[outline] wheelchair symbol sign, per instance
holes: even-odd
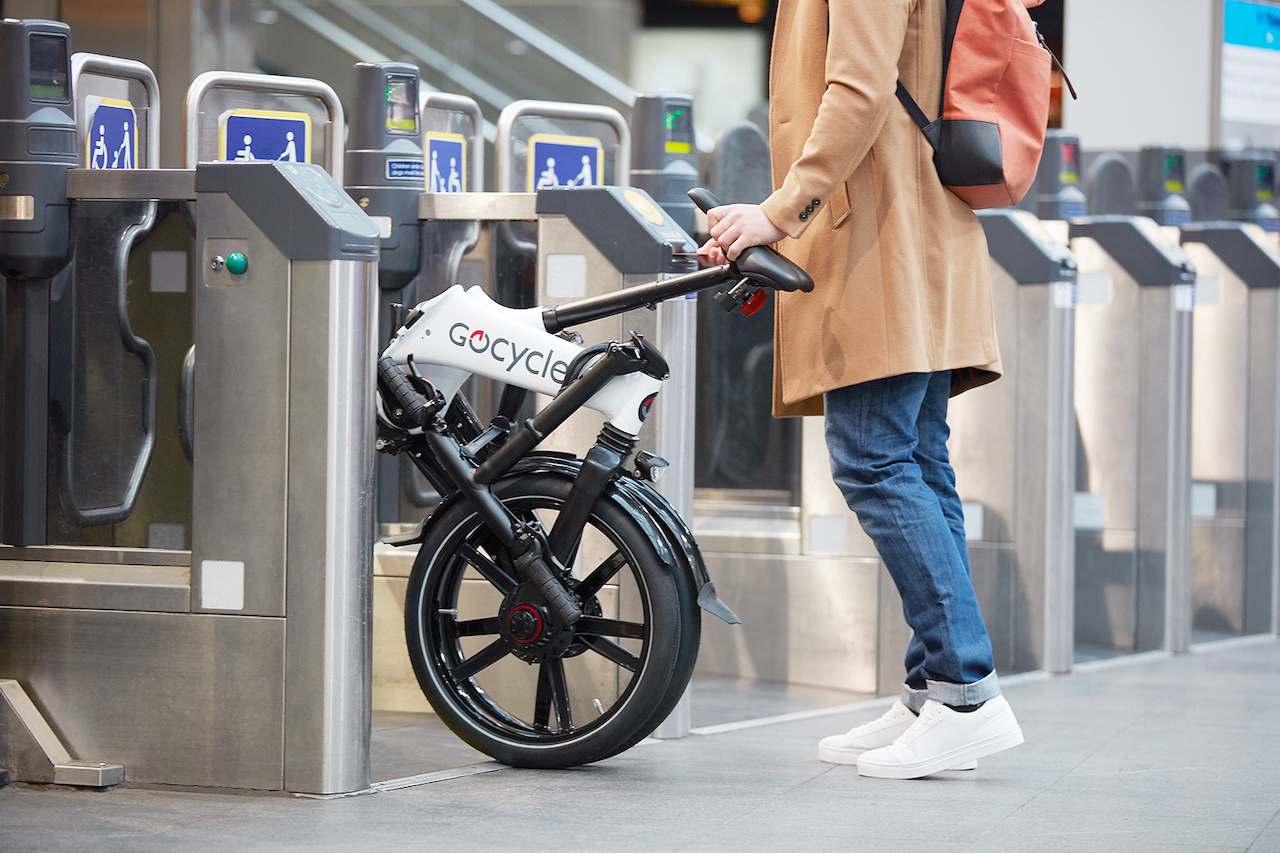
[[[309,163],[311,143],[311,119],[306,113],[245,109],[234,109],[223,115],[219,134],[219,159],[225,161],[274,160]]]
[[[137,127],[136,116],[131,104],[127,101],[103,98],[92,112],[86,138],[86,162],[89,169],[137,169]]]
[[[455,133],[427,132],[426,137],[427,149],[426,153],[428,182],[427,191],[431,193],[450,193],[467,191],[467,138]]]
[[[536,134],[529,138],[529,151],[527,163],[527,184],[529,192],[552,187],[569,187],[600,186],[603,182],[603,147],[600,141],[594,138]]]

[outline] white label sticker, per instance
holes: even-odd
[[[238,611],[244,609],[244,563],[239,561],[203,560],[201,564],[200,599],[202,609],[209,609]]]
[[[1079,530],[1103,530],[1105,526],[1105,497],[1101,494],[1082,492],[1076,492],[1074,496],[1074,529]]]
[[[978,502],[971,502],[967,501],[962,503],[964,518],[965,535],[967,540],[973,542],[983,541],[985,537],[985,506]]]
[[[581,297],[586,295],[586,257],[580,254],[548,254],[546,260],[546,285],[547,295],[551,297]]]
[[[1192,284],[1177,284],[1173,288],[1174,307],[1176,311],[1185,312],[1193,311],[1196,303],[1196,287]]]
[[[1079,273],[1077,284],[1077,305],[1106,305],[1111,302],[1112,278],[1109,273]]]
[[[809,552],[813,554],[845,554],[845,519],[841,516],[814,515],[809,518]]]

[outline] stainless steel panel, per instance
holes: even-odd
[[[290,264],[254,224],[224,195],[206,194],[200,201],[197,244],[200,285],[196,296],[192,564],[193,609],[200,610],[204,561],[232,561],[244,564],[244,614],[284,616],[288,434],[286,417],[289,398]],[[209,268],[211,257],[241,251],[249,260],[248,271],[239,277]]]
[[[1103,502],[1101,530],[1077,530],[1076,575],[1076,643],[1123,651],[1165,648],[1184,651],[1189,642],[1190,504],[1190,395],[1191,319],[1189,294],[1172,287],[1141,287],[1090,238],[1071,241],[1082,271],[1081,292],[1086,291],[1086,274],[1109,279],[1109,299],[1077,305],[1075,340],[1075,396],[1080,440],[1077,490]]]
[[[877,574],[877,596],[878,628],[876,636],[877,673],[876,694],[889,696],[898,695],[906,675],[904,660],[912,634],[911,630],[903,617],[903,608],[901,598],[892,579],[883,563],[879,563]]]
[[[1177,288],[1142,288],[1142,340],[1141,441],[1139,446],[1138,581],[1137,648],[1142,650],[1163,648],[1175,652],[1186,652],[1190,644],[1191,602],[1190,469],[1191,309]]]
[[[1071,242],[1082,272],[1110,277],[1110,300],[1104,304],[1078,304],[1076,310],[1074,395],[1079,432],[1078,491],[1100,495],[1105,502],[1105,528],[1111,530],[1135,530],[1137,522],[1137,447],[1139,439],[1138,409],[1136,399],[1140,385],[1139,360],[1140,337],[1138,333],[1139,295],[1137,286],[1095,242],[1084,237]]]
[[[187,612],[190,608],[190,569],[185,567],[126,565],[107,566],[75,562],[50,562],[19,560],[0,561],[0,604],[16,606],[75,608],[90,608],[100,610],[140,610],[162,612]]]
[[[1239,634],[1243,626],[1245,542],[1245,488],[1248,447],[1251,336],[1249,287],[1202,243],[1185,246],[1201,277],[1211,277],[1215,299],[1197,301],[1194,311],[1192,379],[1191,450],[1191,478],[1198,488],[1211,499],[1192,522],[1192,626],[1198,631]]]
[[[225,616],[0,607],[0,670],[20,683],[71,753],[81,761],[123,763],[130,781],[280,790],[283,783],[284,619]]]
[[[107,787],[124,782],[124,766],[102,762],[84,762],[73,759],[19,683],[11,679],[0,679],[0,761],[9,771],[13,779],[19,781],[94,787]]]
[[[875,692],[877,681],[877,633],[881,617],[878,598],[880,565],[878,559],[703,553],[721,598],[742,618],[742,624],[730,626],[713,619],[705,620],[697,672],[811,685],[860,692]],[[896,693],[903,676],[900,654],[896,660],[892,692]],[[900,605],[895,620],[902,622]]]
[[[74,199],[103,199],[107,200],[156,199],[192,200],[196,198],[194,169],[178,169],[158,170],[148,169],[126,170],[107,170],[73,169],[68,174],[68,197]]]
[[[427,220],[514,220],[533,221],[537,219],[536,204],[536,193],[488,193],[457,193],[422,194],[419,198],[419,218]]]
[[[287,617],[289,626],[286,662],[286,789],[331,794],[367,788],[370,776],[373,477],[373,303],[376,287],[376,264],[351,261],[293,262],[291,269],[288,429]]]
[[[948,413],[953,435],[949,444],[961,499],[981,505],[983,530],[969,542],[974,581],[997,655],[997,668],[1005,673],[1041,668],[1064,672],[1071,667],[1074,546],[1070,517],[1075,469],[1075,424],[1071,406],[1074,311],[1057,284],[1020,285],[999,266],[992,266],[993,293],[1005,378],[954,399]]]
[[[1246,487],[1246,570],[1244,594],[1244,633],[1276,632],[1280,627],[1280,495],[1280,326],[1280,290],[1255,290],[1250,294],[1250,378],[1247,438]]]
[[[75,547],[53,546],[18,547],[0,546],[0,561],[70,562],[93,564],[126,564],[136,566],[165,566],[190,567],[190,552],[159,549],[141,549],[114,547],[93,547],[79,546]]]
[[[1006,542],[973,542],[969,548],[972,581],[992,646],[995,666],[998,673],[1007,674],[1037,667],[1025,663],[1038,657],[1035,653],[1042,645],[1042,637],[1035,635],[1044,625],[1033,624],[1028,617],[1030,605],[1022,579],[1014,544]]]
[[[1017,378],[1023,369],[1035,369],[1033,364],[1022,357],[1019,332],[1021,325],[1018,304],[1018,284],[1006,273],[993,264],[992,295],[1005,378],[973,390],[953,399],[948,408],[948,421],[952,432],[947,446],[956,476],[956,488],[963,501],[981,504],[986,529],[982,531],[982,542],[1013,542],[1016,509],[1019,427],[1017,413],[1024,405],[1018,395],[1020,388]]]

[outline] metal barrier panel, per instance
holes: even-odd
[[[1071,222],[1071,246],[1082,271],[1077,305],[1075,391],[1079,434],[1076,521],[1076,658],[1158,649],[1184,651],[1189,644],[1190,502],[1190,387],[1191,325],[1195,271],[1171,235],[1143,217],[1107,216]]]
[[[134,201],[79,200],[74,209],[73,261],[54,284],[51,353],[57,368],[51,372],[51,398],[60,415],[55,422],[59,501],[49,504],[50,542],[76,545],[96,538],[82,529],[120,524],[130,517],[138,501],[157,437],[156,415],[157,365],[153,347],[133,331],[131,317],[156,311],[155,296],[139,287],[130,288],[129,264],[132,249],[151,229],[156,221],[157,201],[142,199]],[[154,74],[144,64],[89,53],[72,56],[73,84],[81,139],[81,168],[95,170],[156,169],[159,156],[159,91]],[[147,546],[153,543],[136,531],[115,530],[112,544]]]
[[[1192,438],[1192,634],[1199,640],[1272,631],[1271,610],[1277,529],[1276,468],[1280,454],[1276,439],[1277,408],[1280,404],[1280,353],[1276,350],[1280,326],[1280,261],[1258,226],[1223,222],[1183,227],[1182,243],[1200,272],[1194,316]]]
[[[284,787],[289,790],[327,793],[357,790],[368,785],[371,532],[373,356],[371,317],[378,231],[337,184],[311,165],[281,164],[209,164],[196,171],[201,216],[196,239],[204,271],[196,333],[195,481],[194,510],[200,522],[192,546],[192,610],[285,618]]]
[[[1072,659],[1070,594],[1074,567],[1074,543],[1070,520],[1075,471],[1073,380],[1075,262],[1068,249],[1030,213],[997,209],[980,214],[992,257],[993,298],[1005,374],[1001,380],[954,398],[949,409],[951,459],[965,513],[972,576],[992,642],[997,670],[1005,674],[1030,670],[1069,671]]]

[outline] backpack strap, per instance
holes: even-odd
[[[906,109],[912,118],[924,132],[931,122],[921,109],[917,103],[906,90],[901,81],[898,81],[896,89],[896,96]]]
[[[941,120],[931,122],[899,80],[896,89],[896,95],[911,117],[920,128],[927,141],[937,151],[940,141]]]

